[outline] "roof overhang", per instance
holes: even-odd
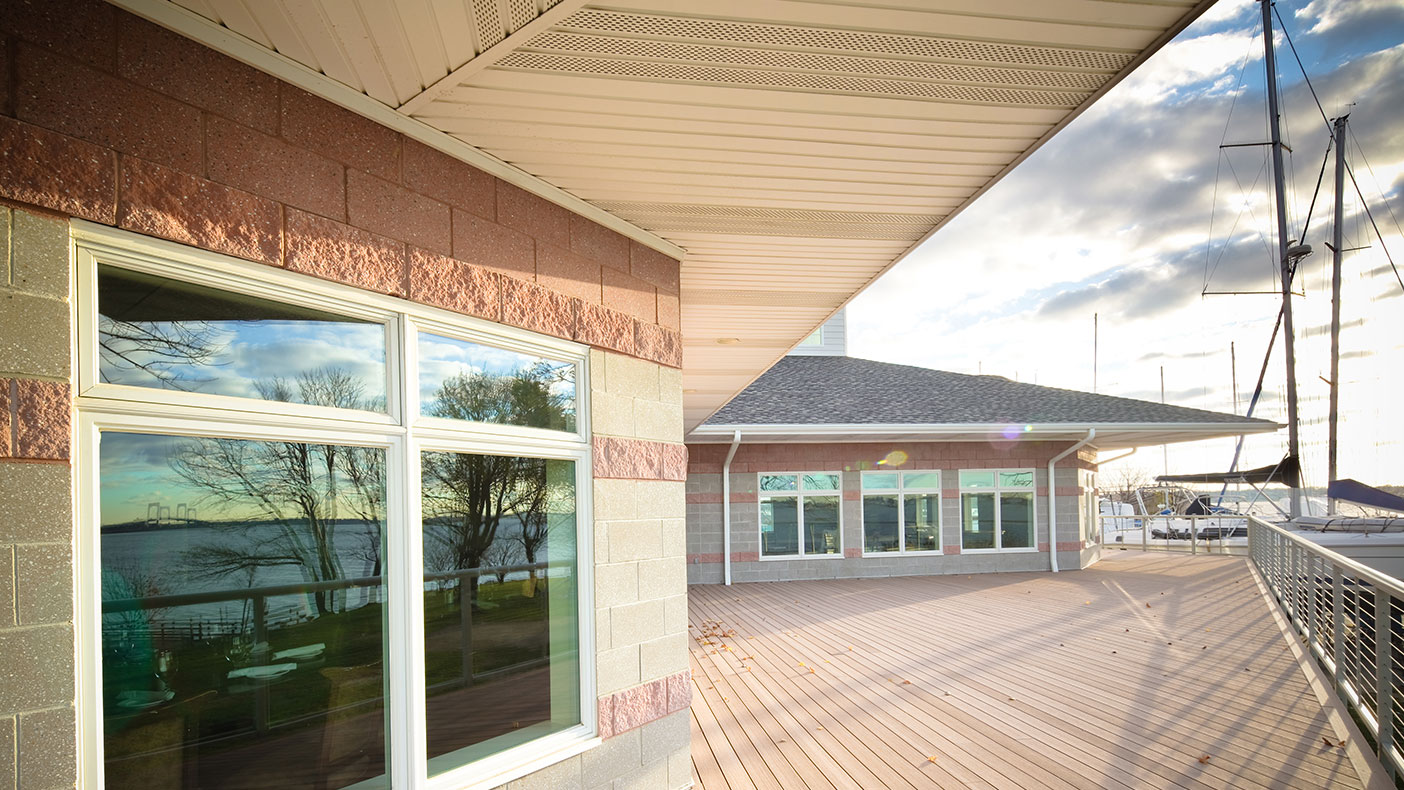
[[[692,430],[685,439],[690,443],[730,443],[739,431],[742,443],[861,443],[884,442],[989,442],[1003,444],[1020,441],[1077,441],[1086,437],[1089,429],[1097,430],[1093,446],[1104,451],[1252,434],[1273,433],[1283,427],[1275,423],[1259,424],[1193,423],[1152,423],[938,424],[835,424],[703,425]]]
[[[697,426],[887,269],[914,249],[1209,7],[1215,0],[826,0],[820,3],[783,0],[643,0],[597,7],[582,0],[380,0],[350,3],[291,0],[109,0],[133,12],[442,150],[668,254],[686,255],[680,280],[685,425]]]

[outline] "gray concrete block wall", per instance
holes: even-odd
[[[23,448],[14,446],[10,413],[0,417],[6,435],[0,441],[0,788],[35,790],[73,787],[77,780],[75,693],[75,615],[73,585],[74,542],[71,465],[65,460],[23,458]],[[0,394],[8,412],[14,408],[10,380],[36,380],[67,385],[71,369],[69,234],[66,219],[0,205],[0,381],[7,391]]]

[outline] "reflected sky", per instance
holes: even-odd
[[[507,379],[515,377],[530,378],[544,383],[566,419],[565,430],[573,429],[575,390],[575,368],[573,364],[471,342],[421,332],[419,336],[419,391],[421,410],[425,413],[434,413],[434,405],[445,382],[456,377],[483,374],[498,379]],[[557,428],[561,425],[536,425],[540,427]]]

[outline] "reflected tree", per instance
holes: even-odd
[[[201,380],[192,379],[187,370],[213,366],[217,357],[225,348],[217,328],[205,321],[140,321],[118,320],[102,314],[99,318],[98,349],[102,363],[99,368],[103,381],[111,380],[108,370],[126,370],[139,371],[155,380],[163,387],[186,391]]]

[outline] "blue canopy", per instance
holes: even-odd
[[[1363,505],[1404,512],[1404,498],[1371,486],[1366,485],[1352,479],[1342,479],[1329,484],[1327,493],[1329,498],[1344,500]]]

